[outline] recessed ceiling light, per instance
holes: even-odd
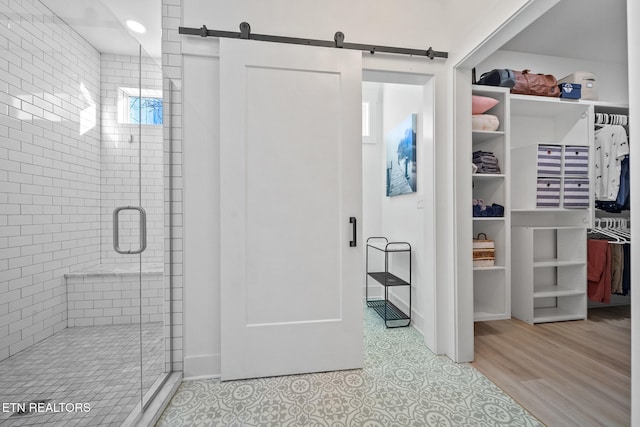
[[[137,21],[131,19],[127,19],[125,22],[128,28],[137,33],[141,34],[146,32],[146,27],[145,29],[144,25]]]

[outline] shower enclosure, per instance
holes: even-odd
[[[46,424],[119,425],[131,423],[141,414],[170,372],[170,294],[165,276],[163,108],[163,81],[159,58],[151,58],[131,36],[126,48],[118,37],[113,48],[96,48],[76,30],[80,19],[94,19],[85,25],[123,26],[113,14],[108,23],[102,18],[107,7],[97,0],[76,2],[77,17],[59,16],[53,0],[0,1],[0,405],[0,426]]]

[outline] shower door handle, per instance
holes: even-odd
[[[116,208],[113,213],[113,246],[115,251],[120,254],[140,254],[145,250],[147,245],[146,224],[146,212],[142,207],[134,206],[122,206]],[[119,213],[125,210],[131,210],[138,211],[140,215],[140,248],[136,250],[122,250],[119,245]]]

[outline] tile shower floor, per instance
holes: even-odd
[[[141,399],[140,348],[140,329],[138,324],[82,327],[68,328],[1,362],[0,371],[0,425],[4,427],[35,425],[59,426],[79,425],[120,426]],[[147,391],[164,370],[163,333],[163,323],[143,323],[142,336],[144,360],[143,390]],[[10,404],[45,401],[52,405],[42,408],[47,412],[36,412],[17,414],[12,410],[19,408]],[[65,403],[88,404],[78,410],[66,411],[72,408]]]

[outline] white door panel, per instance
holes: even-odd
[[[353,231],[348,217],[361,217],[361,150],[360,146],[361,78],[360,53],[342,50],[223,39],[221,45],[221,273],[222,379],[246,378],[362,367],[362,302],[359,290],[363,276],[360,247],[348,247]]]

